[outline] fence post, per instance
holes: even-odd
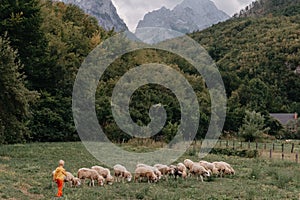
[[[269,156],[271,160],[272,157],[272,149],[270,149],[270,153]]]
[[[282,152],[282,160],[284,160],[284,152]]]
[[[291,153],[294,153],[294,143],[292,143],[292,146]]]
[[[228,139],[226,142],[226,148],[228,148]]]
[[[256,141],[256,150],[258,150],[258,143]]]
[[[284,151],[284,143],[282,143],[282,154]]]
[[[266,150],[266,143],[264,143],[264,150]]]
[[[298,153],[296,153],[296,163],[298,163]]]

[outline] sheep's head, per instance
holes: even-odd
[[[128,180],[126,181],[130,182],[132,178],[132,174],[130,172],[126,171],[124,174],[124,177]]]
[[[151,181],[156,182],[158,181],[158,177],[153,173],[151,177]]]
[[[98,176],[97,181],[98,179],[98,185],[103,186],[104,184],[104,178],[102,176]]]
[[[114,180],[113,176],[109,175],[106,177],[106,182],[110,185],[112,185],[114,181]]]
[[[205,169],[202,173],[202,176],[206,177],[210,177],[210,172],[206,170]]]
[[[73,178],[73,180],[72,181],[74,186],[80,186],[81,184],[81,182],[79,178]]]
[[[172,174],[170,175],[174,175],[177,167],[173,165],[169,165],[171,166],[167,167],[167,173]]]

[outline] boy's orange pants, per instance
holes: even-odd
[[[61,197],[63,194],[62,189],[63,191],[64,180],[61,180],[57,179],[56,181],[58,189],[58,192],[56,196],[59,197]]]

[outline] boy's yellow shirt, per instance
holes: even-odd
[[[57,167],[55,171],[54,177],[55,181],[56,179],[63,180],[65,179],[66,173],[65,169],[61,166],[60,166],[58,167]]]

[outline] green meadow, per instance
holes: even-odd
[[[292,161],[272,160],[265,158],[244,158],[232,156],[216,155],[210,154],[204,159],[208,161],[225,161],[231,164],[236,171],[236,175],[223,178],[219,178],[213,177],[202,182],[198,181],[194,177],[190,177],[186,180],[169,178],[169,181],[161,180],[159,182],[150,184],[146,182],[140,183],[115,183],[112,185],[90,187],[86,184],[77,188],[71,188],[66,184],[64,188],[64,199],[76,200],[95,199],[194,199],[269,199],[291,199],[300,200],[300,169],[299,165]],[[53,199],[56,192],[56,186],[52,187],[51,178],[51,173],[57,166],[58,159],[64,159],[66,163],[65,166],[66,170],[76,175],[78,169],[82,167],[90,167],[94,165],[102,165],[85,148],[80,142],[68,143],[41,143],[6,145],[1,145],[0,150],[0,199],[18,199],[22,200],[43,199]],[[196,153],[192,151],[188,151],[184,155],[175,162],[182,162],[185,158],[189,158],[195,161],[199,160]],[[142,151],[150,147],[144,146],[132,146],[128,144],[125,150]]]

